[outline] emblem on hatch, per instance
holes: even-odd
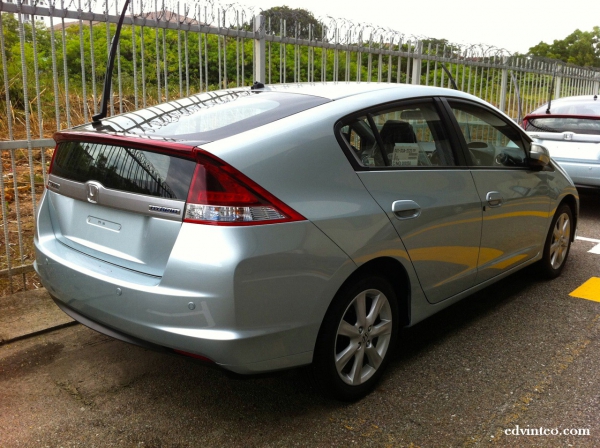
[[[568,141],[572,141],[574,134],[571,132],[564,132],[563,135],[564,140]]]
[[[92,183],[88,183],[87,185],[86,183],[87,193],[87,198],[88,202],[93,203],[97,203],[98,201],[99,193],[99,189],[98,185]]]
[[[151,211],[163,213],[174,214],[179,215],[180,213],[180,209],[166,207],[153,205],[149,205],[149,210]]]

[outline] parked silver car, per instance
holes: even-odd
[[[106,119],[59,133],[45,193],[37,213],[36,270],[60,309],[95,330],[129,342],[201,359],[237,373],[248,374],[311,364],[317,383],[337,398],[352,400],[365,395],[375,386],[397,343],[400,328],[416,324],[436,312],[536,261],[542,274],[555,278],[563,269],[577,225],[578,193],[564,172],[507,117],[480,99],[457,91],[421,86],[366,83],[279,85],[211,92]]]
[[[600,188],[600,102],[597,95],[586,95],[558,99],[537,109],[523,119],[523,127],[534,141],[547,147],[551,155],[566,171],[577,186],[585,187]]]

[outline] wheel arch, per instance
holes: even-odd
[[[350,275],[339,288],[338,291],[342,290],[348,284],[366,276],[375,274],[383,276],[389,282],[393,289],[398,303],[398,307],[400,314],[401,325],[406,326],[410,323],[411,309],[410,299],[411,295],[410,290],[410,280],[407,272],[402,263],[395,259],[390,257],[380,257],[371,260],[363,264]]]
[[[573,195],[569,194],[564,197],[558,205],[556,209],[558,209],[561,205],[565,204],[569,206],[572,212],[573,218],[573,228],[577,230],[578,216],[578,212],[577,201]],[[571,235],[571,242],[574,242],[576,233],[574,230]]]

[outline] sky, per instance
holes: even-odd
[[[505,49],[512,53],[527,53],[529,49],[542,41],[548,43],[565,38],[575,30],[592,31],[594,26],[600,26],[600,0],[544,0],[540,1],[508,0],[497,1],[481,0],[414,0],[410,2],[399,0],[358,1],[354,0],[239,0],[240,4],[262,9],[285,5],[291,8],[301,8],[311,11],[317,18],[328,16],[347,19],[355,23],[369,23],[398,31],[408,36],[424,37],[446,39],[452,43],[465,44],[483,44]]]

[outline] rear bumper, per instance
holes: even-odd
[[[600,188],[600,164],[596,163],[577,162],[573,162],[556,159],[557,163],[567,172],[576,186],[591,187],[595,187]]]
[[[35,242],[36,250],[35,268],[43,284],[61,307],[77,320],[98,331],[138,345],[149,344],[149,348],[163,347],[200,355],[229,370],[239,373],[253,373],[287,368],[310,363],[314,346],[321,321],[334,294],[355,267],[343,252],[309,221],[286,224],[237,228],[183,224],[162,277],[150,276],[122,268],[84,254],[62,244],[55,237],[45,216],[47,205],[43,200],[39,210]]]

